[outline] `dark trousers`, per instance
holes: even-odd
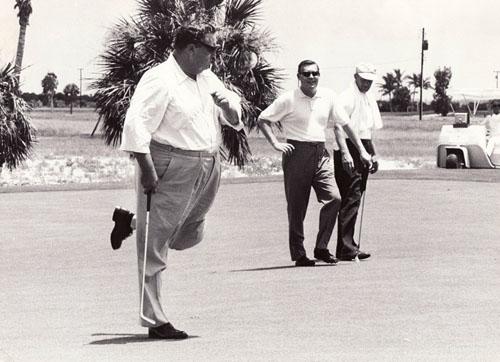
[[[335,183],[331,158],[323,142],[300,142],[292,140],[286,140],[296,147],[291,154],[283,154],[282,163],[284,175],[284,181],[289,227],[289,245],[291,258],[294,262],[307,254],[304,248],[304,223],[312,186],[319,202],[323,205],[320,211],[319,228],[316,241],[316,248],[326,250],[335,224],[338,211],[340,207],[340,195]]]
[[[338,214],[338,232],[336,252],[337,257],[343,256],[347,257],[356,255],[359,249],[357,244],[354,240],[354,236],[355,226],[363,192],[361,184],[365,183],[368,176],[368,172],[363,172],[364,167],[361,161],[359,152],[350,140],[346,139],[347,146],[355,164],[355,170],[351,176],[343,169],[341,155],[341,151],[334,151],[334,165],[335,179],[342,199],[340,210]],[[362,142],[367,152],[373,155],[374,151],[371,140],[362,138]]]

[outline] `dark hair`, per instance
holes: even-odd
[[[311,60],[304,60],[300,62],[298,66],[297,73],[300,73],[303,67],[310,65],[316,65],[319,72],[319,67],[317,63]]]
[[[196,25],[185,26],[181,26],[176,32],[174,43],[174,49],[184,49],[187,45],[199,42],[203,42],[203,39],[206,34],[212,34],[216,32],[216,28],[210,24],[194,24]]]

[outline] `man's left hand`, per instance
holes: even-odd
[[[229,100],[221,93],[217,91],[216,91],[212,93],[211,94],[211,95],[215,104],[222,109],[226,111],[228,111],[230,106]]]

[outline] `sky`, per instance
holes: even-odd
[[[434,83],[433,71],[445,66],[452,67],[451,88],[497,88],[496,71],[500,71],[500,48],[497,44],[500,36],[500,2],[493,0],[464,1],[422,0],[263,0],[262,15],[258,26],[271,31],[279,50],[265,56],[273,65],[283,68],[287,76],[282,88],[289,89],[297,85],[296,66],[303,59],[314,59],[321,68],[320,85],[340,92],[352,82],[355,63],[370,62],[377,68],[378,77],[374,82],[380,84],[382,75],[399,68],[407,75],[420,72],[422,28],[430,46],[424,57],[424,75]],[[120,18],[133,16],[137,9],[137,0],[32,0],[33,11],[27,31],[21,86],[23,91],[41,93],[41,81],[47,72],[54,72],[58,76],[60,92],[68,82],[80,85],[80,67],[82,75],[83,94],[91,92],[88,87],[92,79],[99,77],[98,58],[105,48],[105,34]],[[19,27],[13,0],[0,0],[0,66],[15,59]],[[432,97],[432,90],[424,93],[425,100]],[[377,84],[372,89],[381,98]]]

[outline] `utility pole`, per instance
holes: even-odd
[[[80,83],[79,100],[79,108],[82,108],[82,72],[83,68],[78,68],[80,73]]]
[[[496,70],[492,72],[496,73],[495,74],[496,84],[496,88],[498,88],[498,80],[499,76],[498,75],[500,72],[500,70]]]
[[[425,30],[426,29],[422,28],[422,32],[421,53],[421,62],[420,83],[420,90],[419,111],[419,120],[422,120],[423,104],[423,90],[424,80],[423,73],[424,55],[424,51],[428,50],[428,42],[425,38]]]

